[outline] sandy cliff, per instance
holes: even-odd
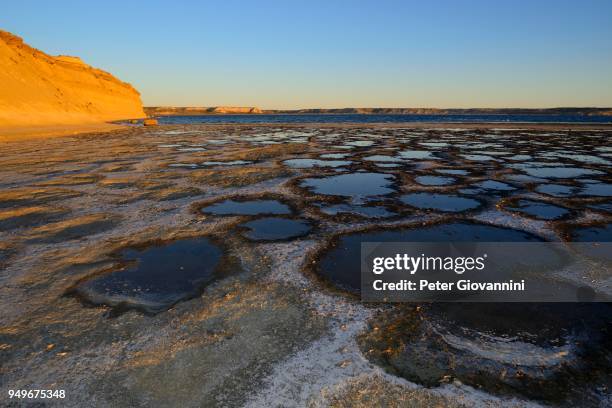
[[[212,113],[224,114],[231,113],[245,113],[243,114],[252,113],[261,113],[260,109],[256,107],[243,107],[223,106],[218,106],[213,108]]]
[[[25,44],[20,37],[0,30],[0,127],[14,127],[85,124],[131,118],[141,118],[145,116],[139,94],[130,84],[121,81],[104,71],[87,65],[79,57],[65,56],[53,57]]]

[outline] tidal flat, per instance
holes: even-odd
[[[523,241],[609,241],[612,221],[612,154],[609,150],[612,129],[603,125],[513,125],[317,124],[193,125],[134,126],[106,133],[0,143],[0,389],[65,389],[67,396],[61,406],[169,406],[311,406],[452,406],[604,406],[612,404],[612,307],[608,304],[366,304],[355,293],[360,270],[352,271],[361,241],[375,235],[401,239]],[[551,278],[612,296],[611,283],[565,270]]]

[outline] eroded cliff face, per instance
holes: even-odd
[[[145,117],[139,93],[130,84],[123,82],[106,72],[86,64],[77,57],[65,56],[53,57],[24,43],[21,38],[10,33],[0,30],[0,126],[36,126],[91,123],[133,118]]]

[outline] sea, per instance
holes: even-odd
[[[416,122],[451,123],[559,123],[590,123],[597,124],[612,123],[612,116],[562,115],[488,114],[477,114],[463,115],[457,114],[445,115],[363,114],[230,114],[226,115],[203,115],[181,116],[158,116],[159,124],[189,124],[212,123],[350,123],[393,123]]]

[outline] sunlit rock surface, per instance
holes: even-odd
[[[4,127],[78,124],[144,117],[140,95],[130,84],[123,82],[106,72],[88,65],[79,58],[71,56],[51,56],[24,43],[22,39],[8,32],[0,30],[0,108],[0,129]]]

